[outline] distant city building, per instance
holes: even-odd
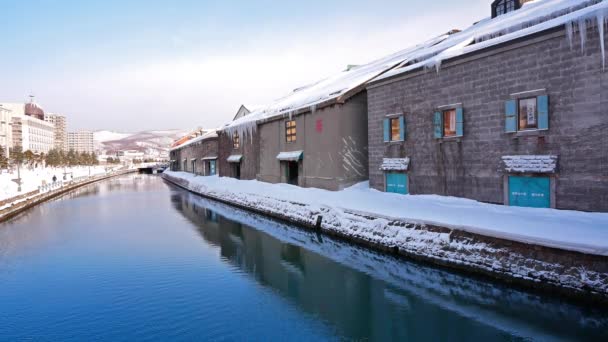
[[[3,153],[6,158],[9,158],[9,149],[13,146],[12,131],[12,110],[0,106],[0,143],[1,153]]]
[[[44,120],[53,124],[55,128],[54,136],[55,142],[54,148],[58,150],[68,150],[67,141],[67,121],[66,117],[62,115],[49,113],[44,116]]]
[[[12,135],[12,147],[20,146],[23,151],[31,151],[35,153],[46,153],[54,147],[54,124],[44,121],[44,111],[41,106],[32,101],[28,103],[2,103],[0,106],[11,111],[10,115],[12,127],[11,131]]]
[[[54,125],[48,122],[26,115],[12,115],[12,124],[13,146],[14,147],[20,146],[24,152],[29,150],[35,153],[48,153],[54,146]]]
[[[86,152],[87,153],[94,153],[94,139],[93,132],[89,131],[80,131],[76,132],[67,132],[67,146],[68,150],[73,150],[80,153]]]
[[[145,154],[142,152],[135,150],[124,150],[122,151],[118,151],[116,155],[122,161],[132,161],[137,159],[141,160],[144,159]]]

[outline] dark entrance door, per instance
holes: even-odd
[[[234,163],[234,167],[233,165],[234,170],[234,174],[236,179],[240,179],[241,177],[241,164],[239,163]]]
[[[299,163],[295,161],[289,161],[287,164],[287,180],[288,184],[297,185],[298,185],[299,167]]]

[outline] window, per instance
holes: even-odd
[[[457,135],[456,128],[456,110],[454,109],[449,109],[451,110],[447,110],[443,111],[443,136],[446,137],[450,137],[455,136]]]
[[[434,113],[434,117],[433,121],[434,127],[434,138],[439,139],[453,137],[462,137],[464,130],[464,112],[462,107],[458,106],[449,106],[451,107],[444,106]]]
[[[406,137],[405,117],[402,115],[397,116],[391,115],[383,120],[383,128],[384,142],[405,141]]]
[[[397,117],[395,118],[391,118],[390,121],[390,141],[397,141],[401,140],[400,135],[400,127],[399,118]]]
[[[233,147],[234,149],[238,149],[240,146],[240,139],[238,133],[234,133],[233,136]]]
[[[296,140],[296,124],[295,120],[285,121],[286,137],[286,142],[295,142]]]
[[[518,114],[519,130],[537,129],[538,127],[537,119],[538,115],[537,110],[537,97],[527,98],[519,99],[518,109]]]
[[[494,3],[493,16],[494,17],[496,17],[513,11],[519,8],[519,2],[516,0],[499,0]]]

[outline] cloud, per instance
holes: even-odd
[[[404,16],[404,20],[384,23],[367,19],[350,17],[323,27],[301,27],[297,31],[257,32],[242,32],[241,36],[220,42],[199,38],[185,27],[181,27],[172,35],[167,35],[163,54],[150,56],[141,51],[105,51],[109,55],[117,55],[124,58],[111,58],[112,62],[104,65],[103,56],[82,60],[80,65],[71,66],[46,75],[41,75],[35,91],[44,93],[45,104],[69,115],[72,128],[136,130],[163,128],[215,127],[231,119],[240,104],[263,104],[283,96],[291,90],[342,70],[349,64],[361,64],[408,47],[454,28],[468,26],[485,14],[484,9],[478,13],[471,13],[470,9],[462,9],[460,13],[449,11],[427,15]]]

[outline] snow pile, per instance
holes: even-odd
[[[389,171],[407,171],[409,167],[410,158],[383,158],[383,161],[380,167],[380,170]]]
[[[553,155],[518,155],[516,156],[503,156],[502,159],[505,165],[505,169],[507,172],[526,173],[554,173],[556,170],[558,157]]]
[[[0,174],[0,200],[6,199],[36,190],[41,186],[52,183],[53,175],[59,181],[63,179],[64,172],[67,173],[67,180],[74,178],[99,175],[106,173],[106,168],[102,166],[83,166],[79,167],[55,168],[51,167],[30,169],[24,168],[20,169],[20,174],[22,181],[22,191],[18,193],[18,184],[12,180],[17,179],[17,169],[9,173],[4,170]]]
[[[190,190],[249,207],[288,216],[299,222],[314,224],[311,211],[322,215],[334,227],[346,226],[349,221],[362,221],[366,214],[377,218],[398,219],[409,222],[436,225],[488,236],[599,255],[608,255],[608,213],[591,213],[550,209],[512,207],[483,203],[467,199],[434,195],[402,195],[380,192],[369,188],[366,182],[344,190],[335,192],[313,188],[302,188],[286,184],[272,184],[256,181],[246,181],[214,176],[198,177],[189,173],[165,171],[166,175],[175,178]],[[396,226],[393,232],[383,231],[383,236],[400,236],[405,233],[409,238],[420,242],[421,249],[425,239],[448,239],[442,233],[403,232]],[[375,241],[380,237],[374,227],[363,225],[351,234]],[[376,224],[381,224],[380,220],[375,220]]]
[[[439,71],[442,61],[560,26],[565,27],[572,45],[576,29],[580,37],[581,49],[584,50],[588,26],[596,25],[600,35],[602,50],[602,64],[605,65],[604,29],[608,19],[608,0],[539,0],[525,4],[521,9],[493,18],[487,18],[462,31],[439,36],[424,43],[404,50],[364,65],[348,69],[317,82],[299,88],[261,109],[257,110],[226,125],[223,129],[231,135],[237,133],[243,137],[247,134],[252,135],[256,128],[257,121],[279,116],[290,116],[300,110],[315,111],[318,105],[331,100],[343,101],[355,93],[368,82],[375,79],[381,79],[421,68],[434,68]]]

